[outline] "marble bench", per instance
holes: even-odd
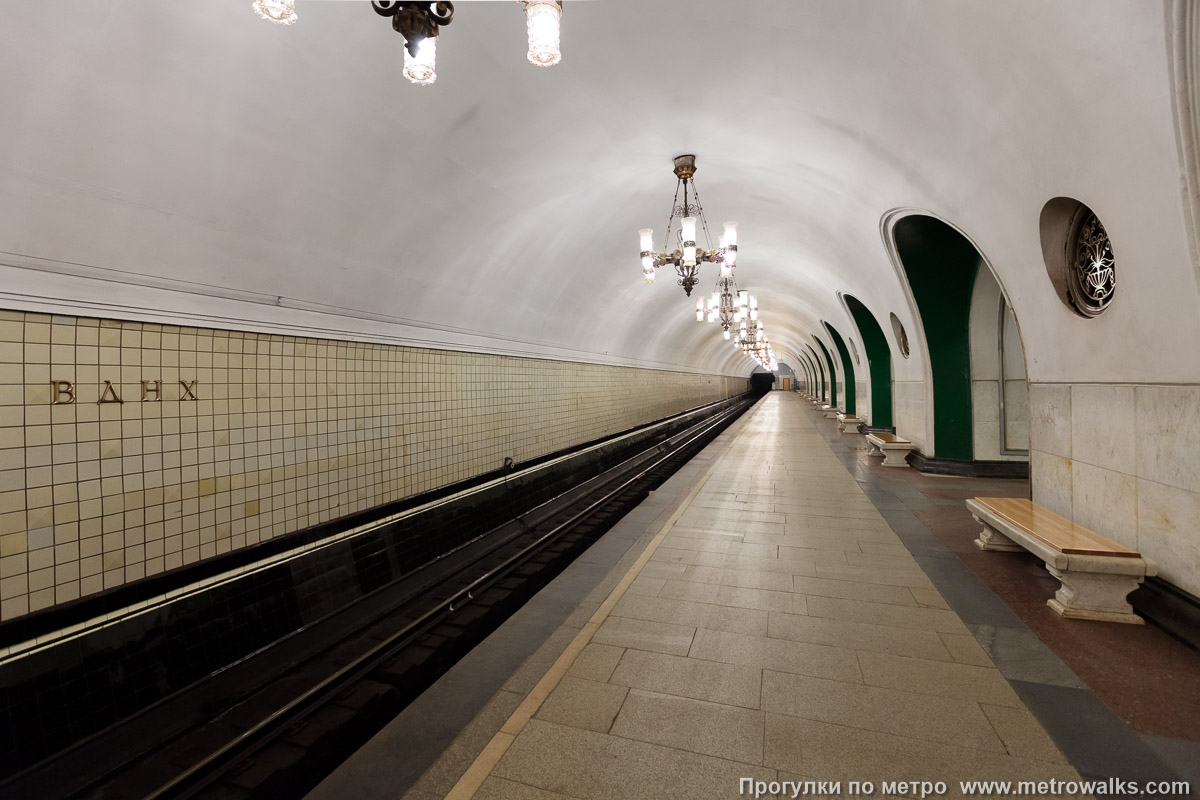
[[[837,407],[826,404],[820,407],[823,412],[826,419],[836,419],[840,412],[840,411]]]
[[[840,413],[836,416],[841,432],[844,433],[856,434],[860,432],[859,427],[863,420],[855,415]]]
[[[908,467],[907,457],[912,448],[912,442],[901,438],[892,433],[871,433],[866,436],[868,442],[874,447],[873,454],[877,453],[884,457],[883,466],[888,467]]]
[[[984,528],[974,543],[981,549],[1007,551],[1026,550],[1043,560],[1048,571],[1061,582],[1061,587],[1047,603],[1060,617],[1137,624],[1144,623],[1126,600],[1126,596],[1140,585],[1145,577],[1158,574],[1156,562],[1038,505],[1021,498],[974,498],[966,501],[967,508]]]

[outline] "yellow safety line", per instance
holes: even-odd
[[[469,800],[477,791],[518,735],[572,666],[575,660],[648,562],[677,521],[706,484],[731,446],[732,440],[714,460],[704,474],[695,480],[695,486],[637,559],[633,565],[550,668],[512,714],[446,796],[444,800]]]

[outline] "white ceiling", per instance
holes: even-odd
[[[739,282],[759,295],[768,332],[785,353],[801,348],[823,319],[862,342],[836,292],[857,295],[890,334],[889,311],[913,331],[917,323],[880,235],[880,221],[892,209],[910,206],[935,213],[965,231],[987,256],[1018,315],[1033,381],[1200,380],[1200,349],[1164,345],[1200,341],[1200,297],[1184,231],[1162,7],[1146,0],[964,2],[960,0],[606,0],[565,4],[562,65],[538,70],[524,60],[524,21],[518,4],[462,2],[439,42],[438,83],[418,88],[400,77],[401,39],[362,2],[298,2],[299,23],[282,29],[255,18],[248,1],[65,0],[0,5],[0,304],[461,347],[747,375],[754,365],[721,340],[716,326],[695,324],[691,302],[665,273],[653,287],[640,282],[636,229],[652,225],[660,241],[674,188],[671,157],[696,152],[698,185],[711,223],[740,221]],[[1063,308],[1046,277],[1037,227],[1042,204],[1062,194],[1087,202],[1107,225],[1118,259],[1118,299],[1102,318],[1084,321]],[[897,380],[923,378],[921,353],[895,361]]]

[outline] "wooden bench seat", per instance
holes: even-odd
[[[1157,564],[1139,553],[1022,498],[975,498],[966,501],[966,505],[983,529],[974,543],[983,550],[1027,550],[1044,561],[1049,572],[1061,582],[1061,587],[1047,605],[1063,617],[1138,624],[1144,623],[1126,601],[1126,596],[1140,585],[1145,577],[1157,574]]]
[[[866,438],[873,448],[872,453],[884,456],[883,467],[908,467],[907,457],[912,448],[912,442],[890,433],[880,432],[882,433],[869,433]]]
[[[837,418],[841,432],[846,433],[855,434],[859,433],[859,427],[863,420],[855,415],[850,414],[838,413]]]

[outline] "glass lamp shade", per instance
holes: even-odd
[[[743,290],[738,292],[737,303],[740,307],[748,307],[748,292]]]
[[[736,266],[737,248],[737,222],[725,222],[724,227],[723,243],[722,246],[724,250],[724,259],[723,264],[731,270]]]
[[[653,250],[653,230],[649,228],[639,229],[640,250],[644,252]]]
[[[724,330],[723,335],[725,340],[730,340],[731,338],[731,332],[728,329]]]
[[[703,298],[698,298],[696,304],[696,320],[699,322],[703,322],[705,317],[705,310]]]
[[[696,322],[704,322],[705,318],[705,314],[704,311],[698,309],[696,312]]]
[[[414,58],[405,47],[403,74],[410,82],[420,85],[429,85],[434,83],[437,77],[435,68],[437,36],[423,38],[417,46],[417,54]]]
[[[650,284],[654,283],[656,275],[652,267],[651,269],[647,270],[643,269],[643,276],[646,283]]]
[[[752,309],[758,309],[758,304],[757,297],[749,294],[748,299],[749,307]]]
[[[560,39],[560,31],[561,7],[553,0],[526,0],[525,7],[527,26],[528,48],[527,57],[529,62],[537,66],[548,67],[557,64],[561,61]]]
[[[758,313],[759,313],[757,308],[752,308],[749,313],[750,319],[753,320],[758,320]]]
[[[697,219],[691,216],[682,218],[683,263],[688,266],[693,266],[697,263],[696,258],[696,225]]]
[[[295,9],[295,0],[254,0],[252,7],[259,17],[277,24],[289,26],[297,22],[297,15]]]
[[[730,277],[732,274],[732,270],[731,265],[727,262],[722,262],[720,270],[720,276],[723,278]]]

